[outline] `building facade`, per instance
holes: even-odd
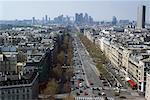
[[[0,76],[1,79],[0,84],[0,100],[26,100],[37,99],[38,97],[39,90],[37,89],[39,88],[38,85],[38,73],[34,72],[33,73],[31,72],[27,72],[28,75],[18,76],[20,75],[13,75],[9,77],[10,76],[6,76],[5,74],[5,78],[4,80],[3,76]],[[15,77],[13,78],[9,78],[11,77]]]
[[[137,20],[137,28],[145,28],[145,20],[146,10],[146,6],[143,5],[138,7]]]

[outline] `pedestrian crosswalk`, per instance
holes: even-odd
[[[106,100],[102,97],[76,97],[75,100]]]
[[[106,100],[105,97],[75,97],[75,100]],[[112,97],[107,97],[107,100],[114,100],[114,98]]]
[[[112,97],[107,97],[107,100],[116,100]]]
[[[93,87],[90,89],[95,89],[93,88],[97,89],[97,88],[101,90],[104,90],[102,89],[107,90],[116,90],[116,88],[112,87]],[[127,91],[127,89],[119,89],[122,91]]]

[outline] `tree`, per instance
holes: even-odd
[[[62,100],[74,100],[74,99],[73,95],[70,95],[70,94],[64,99]]]
[[[71,80],[70,79],[73,75],[73,68],[70,68],[66,70],[65,75],[67,78],[67,80]]]
[[[61,51],[57,56],[57,60],[59,64],[63,65],[64,63],[65,56],[63,51]]]
[[[70,93],[71,91],[70,83],[67,81],[64,85],[64,89],[65,93]]]
[[[58,65],[54,68],[53,69],[54,75],[57,80],[61,78],[63,70],[62,69],[62,68],[60,64],[56,64]]]
[[[71,65],[72,64],[71,59],[72,61],[72,52],[70,48],[67,53],[68,57],[67,55],[67,65]]]
[[[26,62],[27,58],[27,57],[21,50],[19,53],[18,51],[17,60],[19,62]]]
[[[46,89],[44,90],[44,94],[54,96],[58,91],[58,86],[57,82],[53,79],[52,80],[48,82]]]

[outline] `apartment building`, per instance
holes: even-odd
[[[150,47],[147,44],[149,43],[145,42],[144,43],[144,38],[147,37],[148,33],[145,33],[141,34],[140,32],[136,32],[136,30],[132,30],[132,32],[119,32],[119,33],[111,31],[107,32],[106,33],[103,29],[101,33],[100,31],[100,35],[96,37],[95,39],[93,35],[89,35],[93,33],[89,32],[84,33],[90,41],[92,37],[96,40],[91,42],[95,42],[101,50],[110,61],[112,65],[117,68],[124,73],[124,77],[129,78],[133,80],[137,86],[137,90],[142,93],[145,94],[146,88],[146,73],[148,69],[150,69],[149,61],[150,63],[149,54]]]
[[[149,70],[146,74],[146,89],[145,96],[146,100],[150,100],[150,72]]]
[[[0,60],[1,58],[0,63],[0,72],[9,72],[7,71],[11,72],[9,71],[13,72],[17,72],[17,66],[16,68],[17,62],[17,52],[4,52],[0,54]]]
[[[37,99],[38,97],[38,74],[37,72],[33,70],[34,71],[29,70],[31,71],[28,71],[21,73],[17,75],[18,74],[8,74],[2,75],[1,73],[0,78],[0,100],[26,100]]]

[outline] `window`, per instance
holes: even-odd
[[[27,94],[27,99],[29,99],[29,94]]]
[[[5,96],[2,96],[2,100],[5,100]]]
[[[140,76],[139,79],[140,81]]]
[[[16,99],[19,100],[19,95],[16,95]]]
[[[27,87],[27,92],[29,92],[29,89]]]
[[[20,90],[16,89],[16,93],[19,93],[19,91]]]
[[[12,93],[14,93],[14,89],[12,89]]]
[[[25,92],[25,88],[21,89],[24,91],[22,92]]]
[[[23,99],[25,99],[25,95],[23,95]]]
[[[6,90],[8,91],[8,94],[10,94],[10,90]]]
[[[11,66],[9,66],[9,70],[11,70]]]
[[[141,73],[138,74],[141,75]]]
[[[15,98],[14,94],[13,96],[12,94],[12,100],[16,99]]]
[[[12,99],[11,98],[11,96],[8,96],[8,100]]]

